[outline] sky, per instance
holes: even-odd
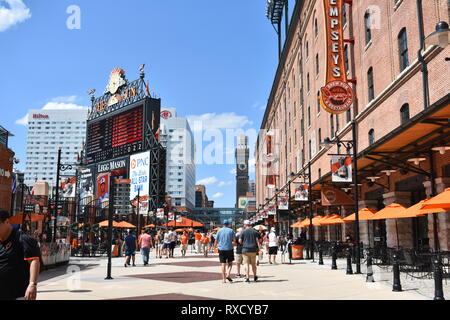
[[[227,130],[259,130],[278,62],[276,33],[265,15],[265,0],[199,0],[195,1],[177,0],[132,0],[122,1],[100,0],[0,0],[0,111],[0,124],[15,135],[10,138],[9,146],[20,160],[17,169],[23,169],[25,164],[26,132],[24,119],[29,109],[82,108],[91,104],[86,90],[93,89],[103,92],[112,68],[119,67],[125,70],[127,79],[131,81],[139,77],[139,66],[145,62],[146,79],[150,85],[150,91],[162,99],[162,107],[175,107],[179,117],[187,117],[191,122],[201,119],[204,129],[217,130],[225,134]],[[215,207],[233,207],[235,203],[235,164],[229,162],[235,152],[225,145],[222,159],[214,152],[216,163],[198,162],[196,169],[196,182],[206,184],[208,197],[215,202]],[[196,146],[197,153],[207,154],[208,138],[200,134],[203,146]],[[251,166],[250,178],[254,180],[254,167]],[[253,158],[254,145],[252,140],[250,157]],[[254,166],[254,158],[249,162]]]

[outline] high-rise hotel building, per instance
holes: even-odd
[[[26,148],[25,184],[31,186],[38,180],[47,181],[52,188],[56,179],[56,170],[58,153],[58,149],[62,149],[61,158],[61,164],[73,164],[77,162],[77,155],[81,150],[83,142],[86,136],[86,130],[87,110],[41,110],[30,110],[28,118],[27,149]],[[75,170],[68,170],[61,173],[64,176],[71,176],[75,175]]]

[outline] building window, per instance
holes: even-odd
[[[407,39],[406,28],[403,28],[400,32],[398,36],[399,55],[400,63],[400,71],[402,71],[406,68],[407,68],[409,64],[408,57],[408,52]]]
[[[321,145],[322,139],[321,128],[319,128],[318,131],[318,137],[319,151],[322,147]]]
[[[344,48],[344,58],[345,68],[347,72],[349,71],[349,67],[348,52],[348,45],[345,45]]]
[[[313,158],[312,157],[312,151],[311,144],[311,140],[309,140],[309,159]]]
[[[308,125],[311,126],[311,111],[309,106],[307,111],[308,115]]]
[[[364,16],[365,30],[365,41],[366,45],[370,42],[372,38],[371,35],[371,19],[369,11],[367,11]]]
[[[317,17],[314,22],[315,37],[317,38],[318,36],[318,24]]]
[[[339,115],[336,115],[336,130],[338,133],[340,129],[339,124]]]
[[[370,129],[368,134],[369,144],[369,145],[373,145],[375,141],[375,136],[374,129]]]
[[[305,45],[305,53],[307,59],[309,55],[309,47],[308,40]]]
[[[343,23],[344,27],[347,22],[347,11],[345,3],[343,5]]]
[[[303,148],[301,154],[302,167],[304,165],[305,161],[305,153]]]
[[[318,91],[317,94],[317,113],[319,114],[321,110],[320,95],[320,91]]]
[[[373,100],[374,98],[374,91],[373,74],[373,69],[374,68],[370,67],[367,73],[368,89],[368,94],[369,102]]]
[[[402,125],[408,122],[410,118],[409,105],[410,104],[405,104],[401,107],[400,111],[401,123]]]
[[[304,133],[304,120],[302,117],[301,122],[301,137],[303,137]]]
[[[307,92],[311,91],[310,90],[310,77],[308,72],[307,74]]]
[[[319,54],[316,54],[316,75],[320,74],[319,73]]]
[[[335,136],[334,120],[334,119],[333,115],[330,115],[330,135],[333,139]]]

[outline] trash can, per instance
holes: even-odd
[[[302,245],[292,245],[292,260],[299,260],[303,259],[303,252],[304,246]]]

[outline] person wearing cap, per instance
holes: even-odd
[[[251,264],[255,282],[258,280],[256,258],[257,254],[261,248],[261,239],[260,235],[257,231],[253,229],[249,220],[245,220],[244,225],[245,229],[240,236],[239,239],[240,244],[242,244],[242,252],[244,263],[246,266],[246,277],[244,281],[247,283],[250,283],[250,266]]]
[[[234,260],[233,243],[236,237],[234,231],[229,228],[229,224],[228,220],[225,220],[221,229],[217,233],[215,241],[214,248],[218,247],[219,256],[219,260],[221,264],[221,268],[223,283],[226,283],[227,279],[230,283],[234,280],[231,279],[231,272]],[[227,266],[228,268],[228,273],[227,270]]]
[[[276,264],[276,258],[278,250],[278,244],[279,246],[278,239],[278,238],[275,232],[276,231],[274,227],[272,227],[268,237],[268,244],[269,250],[268,248],[269,263],[272,264],[272,260],[273,258],[273,263]]]
[[[241,275],[241,265],[243,265],[242,246],[242,244],[237,241],[236,250],[236,254],[235,252],[236,258],[237,272],[236,277],[241,277],[244,275]],[[242,234],[243,228],[238,228],[237,231],[236,235],[236,239],[239,239],[241,232]]]

